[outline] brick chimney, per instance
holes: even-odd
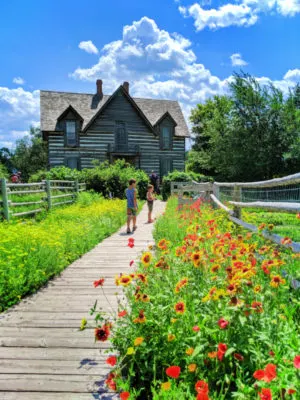
[[[123,84],[123,86],[126,92],[129,94],[129,82],[126,82],[126,80]]]
[[[97,92],[97,94],[99,97],[103,97],[103,93],[102,86],[103,83],[102,80],[98,79],[96,82]]]

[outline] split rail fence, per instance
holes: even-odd
[[[180,205],[192,203],[196,197],[200,197],[204,199],[210,198],[216,206],[226,211],[229,215],[229,219],[235,223],[245,228],[254,232],[258,232],[258,227],[252,224],[247,223],[241,219],[241,210],[244,208],[257,208],[281,212],[296,213],[300,213],[300,173],[280,178],[257,182],[242,182],[230,183],[226,182],[222,183],[218,182],[211,183],[181,182],[173,182],[171,185],[171,194],[178,194],[178,204]],[[268,239],[278,244],[282,244],[282,237],[267,231],[261,231],[262,235]],[[292,242],[289,246],[295,252],[300,252],[300,243]]]
[[[4,179],[0,179],[0,214],[5,219],[9,221],[12,217],[21,217],[36,214],[46,210],[51,210],[53,207],[65,205],[73,203],[76,199],[79,192],[86,190],[86,184],[77,181],[57,180],[45,180],[41,182],[27,183],[9,183]]]

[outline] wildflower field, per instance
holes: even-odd
[[[106,200],[97,194],[81,193],[77,202],[73,205],[53,210],[49,214],[45,214],[43,220],[39,215],[40,221],[32,219],[0,223],[0,312],[19,301],[24,295],[34,292],[43,285],[52,277],[60,272],[73,261],[88,251],[101,241],[119,228],[125,221],[125,202],[121,200]]]
[[[105,381],[109,388],[119,391],[122,400],[133,399],[176,400],[180,399],[215,400],[237,399],[242,400],[300,399],[300,306],[299,291],[292,288],[291,282],[299,270],[300,256],[266,241],[259,235],[242,230],[229,221],[223,211],[212,209],[211,205],[198,201],[191,207],[177,210],[177,199],[171,198],[168,202],[166,212],[157,222],[155,230],[156,248],[144,253],[136,270],[130,275],[116,276],[116,284],[124,286],[127,297],[127,305],[119,305],[118,314],[114,320],[96,313],[95,339],[102,341],[110,340],[112,345],[106,362],[113,368]],[[134,239],[130,239],[129,246],[134,247]]]

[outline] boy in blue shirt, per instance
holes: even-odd
[[[136,184],[136,180],[134,179],[130,179],[129,182],[129,186],[126,190],[127,206],[127,234],[131,234],[130,226],[131,218],[133,221],[133,227],[132,232],[133,232],[137,229],[136,222],[137,209],[138,209],[137,203]]]

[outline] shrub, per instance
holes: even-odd
[[[193,172],[180,172],[175,170],[167,175],[163,180],[162,191],[162,195],[164,200],[167,200],[171,193],[171,182],[192,182],[193,180],[197,182],[212,182],[213,178],[209,176],[206,176],[201,174],[197,174]]]
[[[30,177],[30,182],[37,182],[44,179],[63,180],[77,180],[81,182],[86,182],[88,190],[93,190],[98,193],[100,193],[105,197],[111,197],[123,199],[125,196],[125,189],[127,188],[129,179],[136,179],[138,194],[141,199],[145,199],[147,190],[148,177],[144,171],[136,169],[132,166],[123,160],[118,160],[113,164],[109,164],[107,161],[100,164],[95,164],[95,167],[90,169],[84,169],[80,171],[62,166],[53,168],[49,171],[42,170]]]
[[[0,163],[0,179],[3,178],[7,178],[8,176],[8,172],[5,166],[4,165]]]

